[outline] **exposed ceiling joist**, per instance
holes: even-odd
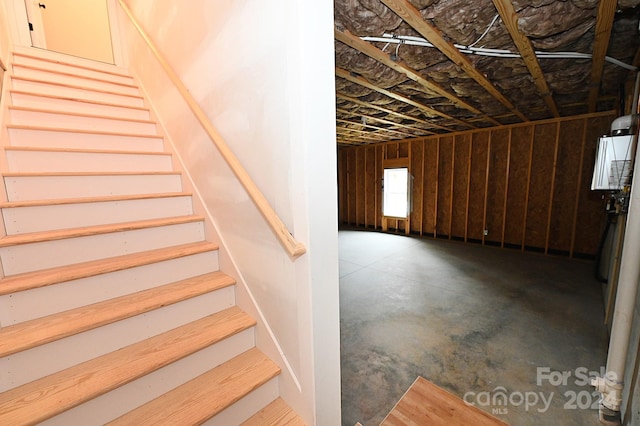
[[[360,125],[364,127],[372,128],[377,130],[380,132],[388,132],[393,134],[397,134],[406,137],[414,137],[414,135],[408,133],[395,130],[387,128],[376,126],[366,123],[357,122],[346,120],[341,119],[337,119],[336,122],[343,123],[349,125]]]
[[[441,31],[431,25],[425,21],[419,11],[407,0],[380,0],[387,6],[442,52],[452,61],[463,70],[479,84],[514,114],[524,121],[530,120],[521,112],[488,80],[486,76],[476,69],[470,61],[451,43],[443,37]]]
[[[391,110],[374,104],[363,102],[356,98],[351,97],[337,92],[336,97],[361,106],[378,110],[397,117],[423,124],[432,126],[432,124],[425,120],[423,120],[417,117],[414,117]],[[424,132],[434,134],[433,132],[429,132],[423,130]]]
[[[477,128],[469,123],[446,114],[432,108],[426,105],[422,104],[402,95],[395,93],[379,87],[371,83],[363,77],[351,75],[349,71],[338,68],[336,68],[336,75],[349,81],[363,86],[392,98],[413,106],[422,110],[429,114],[441,117],[470,128]],[[445,126],[438,125],[434,123],[430,123],[431,126],[448,131],[453,130]]]
[[[368,115],[360,113],[356,110],[357,111],[350,111],[340,108],[335,109],[337,112],[349,115],[361,117],[372,120],[380,122],[386,124],[388,124],[393,127],[398,128],[404,128],[408,130],[424,133],[424,130],[419,128],[409,126],[404,124],[398,123],[373,116]]]
[[[480,116],[485,120],[495,125],[500,125],[501,123],[483,113],[468,103],[454,95],[448,92],[435,83],[426,79],[418,72],[402,62],[397,62],[391,59],[389,55],[376,47],[372,44],[352,34],[347,30],[343,30],[336,28],[334,31],[335,39],[353,48],[379,62],[391,68],[395,71],[405,75],[410,79],[423,87],[428,91],[438,96],[446,98],[459,108],[465,109],[475,114]]]
[[[595,112],[597,107],[597,103],[604,65],[606,55],[608,47],[615,13],[617,5],[617,0],[600,0],[598,3],[598,8],[595,33],[595,42],[593,50],[593,54],[590,83],[588,102],[588,112]]]
[[[510,0],[493,0],[493,2],[522,57],[535,83],[549,110],[555,117],[559,117],[559,113],[551,91],[544,76],[537,57],[535,53],[530,40],[518,29],[518,18],[514,7]]]

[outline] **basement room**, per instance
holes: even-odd
[[[640,229],[639,202],[632,183],[637,140],[640,0],[334,0],[340,299],[342,425],[453,425],[464,424],[557,425],[640,424],[639,345],[637,286],[640,275],[637,242]]]

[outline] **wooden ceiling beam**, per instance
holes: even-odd
[[[500,123],[458,97],[448,92],[438,85],[426,79],[417,71],[402,62],[396,62],[391,59],[390,55],[379,49],[372,44],[351,33],[347,29],[341,30],[335,27],[334,32],[335,39],[339,41],[383,64],[402,74],[423,87],[429,92],[434,95],[446,98],[459,108],[465,109],[475,114],[480,116],[485,120],[494,124],[500,125]]]
[[[348,138],[352,138],[354,137],[359,139],[363,139],[375,142],[384,142],[389,140],[389,138],[375,133],[363,131],[355,129],[349,129],[341,127],[337,127],[337,135],[342,135]],[[353,135],[354,132],[359,134],[357,135]],[[376,136],[369,136],[373,134]]]
[[[435,46],[451,60],[500,102],[523,121],[529,121],[529,119],[512,104],[483,74],[474,67],[470,60],[466,57],[451,43],[444,38],[441,31],[431,25],[422,18],[420,11],[413,6],[408,0],[380,0],[387,6],[425,38]]]
[[[363,77],[351,75],[349,71],[340,68],[336,68],[336,75],[349,81],[363,86],[392,98],[416,107],[430,114],[439,116],[455,122],[469,128],[477,128],[469,123],[436,110],[426,105],[422,104],[402,95],[379,87],[371,83]],[[432,124],[434,127],[438,127],[447,131],[452,131],[448,127]]]
[[[518,19],[516,12],[511,0],[492,0],[512,38],[535,83],[538,90],[554,117],[559,117],[559,113],[551,91],[544,76],[537,57],[530,41],[528,37],[519,30],[517,21]]]
[[[386,113],[392,115],[408,120],[410,120],[427,125],[432,126],[434,124],[425,120],[394,111],[374,104],[364,102],[358,99],[339,93],[336,93],[336,97],[356,104],[365,107],[378,110]]]
[[[342,123],[352,125],[362,125],[360,126],[371,128],[382,131],[401,135],[405,137],[414,137],[415,135],[408,133],[403,132],[392,129],[376,126],[370,124],[358,122],[349,121],[349,120],[338,119],[335,121]]]
[[[342,113],[355,116],[364,117],[368,119],[374,120],[386,124],[388,124],[394,127],[397,127],[417,132],[432,134],[434,133],[420,128],[414,127],[384,119],[369,115],[351,111],[345,110],[346,109],[337,108],[336,111]]]
[[[590,83],[589,82],[588,112],[595,112],[597,107],[597,103],[606,54],[608,47],[615,13],[617,6],[617,0],[599,0],[598,7],[595,32]]]

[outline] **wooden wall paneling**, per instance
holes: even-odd
[[[425,188],[427,181],[425,174],[425,154],[427,142],[423,139],[421,142],[421,167],[420,188],[421,188],[419,200],[420,216],[420,236],[424,236],[424,222],[425,200]]]
[[[573,120],[560,123],[553,200],[551,207],[550,236],[548,246],[548,250],[555,254],[569,255],[571,251],[571,245],[576,198],[577,189],[580,183],[580,166],[582,154],[582,130],[584,126],[584,120]]]
[[[547,227],[550,207],[549,202],[553,173],[556,129],[557,123],[536,124],[534,135],[534,142],[529,193],[525,246],[530,249],[541,251],[545,251]]]
[[[364,155],[365,151],[364,147],[357,147],[356,151],[355,178],[356,182],[355,192],[356,226],[364,225],[364,214],[365,210],[364,193],[365,178],[364,167],[365,164],[364,159]]]
[[[383,168],[382,166],[384,154],[384,146],[376,145],[375,150],[376,153],[375,158],[376,173],[375,196],[375,228],[378,229],[382,227],[382,190]]]
[[[489,145],[489,139],[490,131],[473,133],[470,147],[471,151],[469,182],[468,214],[467,235],[469,241],[476,242],[482,242],[483,238],[484,222],[484,208],[485,192],[487,176],[487,169]]]
[[[580,199],[574,250],[574,256],[595,255],[605,223],[604,214],[605,203],[602,198],[605,193],[604,191],[594,191],[590,189],[594,166],[597,146],[599,136],[609,133],[610,125],[615,117],[611,116],[597,117],[588,120],[587,133],[585,147]]]
[[[487,213],[488,207],[489,187],[490,169],[492,152],[492,145],[493,131],[489,131],[488,142],[488,148],[486,154],[485,183],[484,188],[483,211],[483,225],[482,242],[483,246],[486,242],[487,226]]]
[[[412,233],[421,234],[422,210],[422,201],[423,173],[422,167],[423,141],[419,139],[411,142],[410,156],[411,160],[410,172],[413,176],[412,209],[410,216],[410,227]]]
[[[365,216],[365,222],[367,227],[375,228],[376,224],[375,218],[376,216],[376,184],[377,180],[376,173],[376,150],[375,146],[366,146],[366,186],[365,190],[366,198],[365,203],[366,207]]]
[[[530,146],[528,162],[526,187],[525,194],[525,199],[521,234],[522,236],[521,250],[524,251],[526,247],[527,231],[527,221],[529,205],[529,197],[531,185],[531,180],[533,160],[534,145],[535,131],[536,125],[533,125],[529,128],[531,129],[530,140]]]
[[[549,249],[549,245],[551,228],[551,222],[553,210],[553,204],[557,172],[558,156],[559,151],[560,131],[562,122],[558,122],[556,125],[556,132],[554,150],[553,165],[552,170],[551,183],[549,191],[548,214],[546,234],[545,241],[545,254],[547,254]]]
[[[355,216],[355,176],[354,172],[355,166],[355,156],[356,148],[348,149],[347,156],[347,191],[346,195],[347,197],[347,223],[350,225],[354,225],[356,221]]]
[[[435,236],[436,232],[436,226],[438,175],[438,137],[425,139],[423,148],[424,154],[424,164],[423,193],[422,199],[423,215],[423,235]]]
[[[338,210],[338,225],[341,225],[343,223],[344,213],[344,209],[345,205],[343,195],[344,197],[344,187],[345,189],[344,176],[343,166],[344,160],[344,150],[339,148],[337,151],[337,180]]]
[[[450,235],[452,196],[452,184],[453,172],[452,168],[454,159],[453,151],[454,147],[454,136],[441,136],[439,139],[439,153],[438,176],[438,185],[436,229],[438,237],[449,237]]]
[[[435,169],[435,178],[434,182],[435,186],[434,206],[433,227],[433,237],[436,238],[437,237],[438,223],[439,198],[440,184],[440,164],[441,144],[441,140],[439,136],[436,141],[436,146]]]
[[[506,178],[508,166],[509,129],[496,129],[492,131],[491,150],[487,198],[486,221],[486,227],[488,234],[485,239],[485,243],[490,243],[493,245],[502,245],[502,234],[504,219],[504,206],[507,182]]]
[[[473,138],[473,134],[471,134],[469,138],[468,144],[467,173],[466,192],[465,209],[465,219],[464,226],[465,230],[464,235],[464,241],[468,243],[469,233],[469,214],[470,206],[471,178],[471,174]]]
[[[368,188],[370,180],[369,181],[368,154],[368,147],[365,147],[362,149],[364,158],[363,165],[364,168],[363,173],[363,199],[364,197],[363,204],[363,224],[365,228],[368,226],[368,214],[367,216],[368,210]]]
[[[451,154],[450,178],[449,187],[449,196],[450,200],[449,205],[448,219],[449,225],[447,234],[449,239],[452,239],[453,214],[454,200],[454,187],[456,168],[456,158],[455,154],[456,150],[456,138],[455,135],[452,139]]]
[[[407,142],[398,143],[398,151],[397,158],[410,158],[411,154],[411,146],[410,148],[411,142],[409,141],[405,141]]]
[[[471,141],[471,134],[465,134],[455,136],[454,155],[453,182],[452,193],[451,228],[450,237],[455,239],[466,240],[467,215],[468,207],[469,163],[469,157]]]
[[[532,142],[533,126],[524,126],[512,128],[509,168],[508,190],[506,200],[506,209],[504,241],[505,247],[516,247],[521,248],[524,240],[523,235],[526,207],[526,199],[528,183]]]
[[[512,143],[512,137],[513,129],[509,128],[508,137],[506,159],[506,165],[504,191],[504,195],[502,219],[501,242],[501,247],[504,248],[505,238],[505,234],[507,218],[507,207],[509,186],[510,172],[511,151]]]
[[[574,257],[575,242],[579,209],[579,205],[583,172],[584,161],[587,132],[587,128],[588,120],[582,118],[582,126],[579,161],[579,170],[578,172],[573,214],[571,238],[569,256]]]

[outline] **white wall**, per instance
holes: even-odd
[[[307,246],[308,253],[295,262],[286,254],[250,200],[168,82],[146,48],[123,20],[121,35],[129,50],[129,64],[140,79],[163,123],[217,228],[211,235],[224,243],[221,268],[246,284],[248,291],[238,293],[238,305],[265,320],[265,327],[259,328],[257,344],[274,358],[282,353],[281,365],[285,371],[280,391],[309,424],[332,425],[340,423],[339,321],[337,254],[337,218],[332,1],[301,2],[294,0],[238,0],[230,2],[154,0],[128,0],[127,3],[261,190],[296,238]],[[259,308],[252,311],[252,297]],[[271,344],[270,333],[277,345]]]
[[[10,37],[8,20],[7,13],[5,5],[6,2],[2,2],[0,5],[0,70],[0,74],[2,71],[2,67],[8,67],[8,60],[10,45]],[[1,82],[1,75],[0,80]]]

